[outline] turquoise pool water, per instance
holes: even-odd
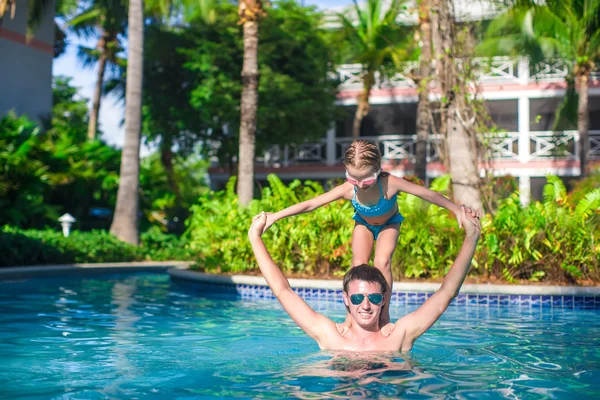
[[[417,342],[413,351],[407,355],[354,356],[319,351],[315,343],[296,327],[274,300],[246,301],[227,295],[202,294],[174,284],[163,274],[125,274],[67,278],[38,279],[0,283],[0,398],[19,399],[135,399],[183,399],[221,397],[260,398],[345,398],[349,396],[404,398],[493,398],[530,399],[547,398],[600,398],[600,312],[595,310],[483,307],[452,307],[432,329]],[[339,303],[313,303],[313,306],[329,316],[341,320],[346,312]],[[392,316],[399,316],[412,310],[414,306],[392,308]]]

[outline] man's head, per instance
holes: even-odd
[[[385,294],[387,285],[385,278],[377,268],[364,264],[351,268],[344,277],[343,284],[343,295],[345,304],[349,312],[357,323],[361,326],[365,327],[378,327],[379,316],[384,305]]]

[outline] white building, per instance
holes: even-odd
[[[545,177],[550,174],[566,177],[579,176],[579,136],[577,131],[552,132],[555,113],[566,92],[565,67],[558,61],[532,67],[527,59],[514,59],[506,57],[495,57],[489,64],[489,60],[474,60],[481,64],[478,89],[488,108],[492,119],[504,133],[492,141],[493,159],[491,167],[496,175],[511,175],[518,178],[523,203],[528,202],[533,191],[534,197],[539,198]],[[362,85],[360,77],[361,65],[342,65],[337,72],[341,83],[337,103],[348,110],[348,118],[326,134],[320,141],[274,146],[264,155],[257,155],[256,179],[263,181],[268,173],[277,173],[283,180],[300,179],[324,180],[343,177],[342,159],[345,148],[351,141],[352,119]],[[414,173],[416,130],[417,90],[413,82],[400,74],[387,81],[378,81],[370,96],[371,111],[362,123],[361,138],[379,143],[384,159],[384,168],[396,175],[402,176]],[[595,74],[589,84],[590,136],[590,164],[600,164],[600,77]],[[455,9],[460,20],[478,19],[498,12],[480,2],[472,4],[463,0],[455,0]],[[440,138],[431,137],[427,170],[428,179],[444,174],[444,169],[435,150]],[[211,183],[219,188],[230,176],[229,172],[215,165],[210,171]],[[430,101],[439,101],[439,96],[433,91]]]
[[[45,13],[42,22],[32,38],[26,38],[26,28],[28,0],[17,0],[15,16],[11,20],[10,7],[6,10],[0,29],[0,117],[13,110],[20,114],[26,114],[33,119],[45,118],[52,111],[52,70],[54,34],[54,1],[49,1],[47,6],[50,11]]]

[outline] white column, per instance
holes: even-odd
[[[326,137],[326,164],[329,166],[335,165],[336,161],[336,145],[335,140],[336,138],[335,123],[332,122],[327,132]]]
[[[525,96],[518,98],[518,126],[519,130],[518,135],[518,158],[521,163],[527,163],[530,158],[530,99]],[[520,201],[523,206],[529,204],[531,196],[531,188],[530,173],[527,169],[523,169],[521,174],[519,177],[519,185]]]
[[[518,157],[520,161],[525,163],[529,161],[530,137],[530,100],[527,96],[518,97],[518,139]]]
[[[522,206],[526,206],[529,204],[531,197],[531,183],[530,176],[526,175],[522,176],[519,176],[519,186],[520,202]]]
[[[518,78],[521,85],[525,85],[529,83],[530,77],[530,68],[529,59],[524,57],[520,57],[518,61]]]

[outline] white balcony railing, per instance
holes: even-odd
[[[519,161],[523,162],[545,160],[579,160],[579,135],[577,131],[564,131],[559,133],[548,131],[532,132],[525,138],[517,132],[501,133],[488,137],[492,160],[501,161]],[[272,146],[256,161],[268,167],[286,167],[292,165],[335,165],[341,163],[346,149],[351,142],[353,138],[331,138],[301,144],[277,145]],[[416,161],[416,135],[381,135],[383,136],[361,137],[378,145],[384,161]],[[427,144],[427,162],[439,161],[439,146],[442,138],[432,134]],[[590,160],[600,160],[600,131],[589,131]],[[519,140],[529,140],[529,146],[519,146]],[[520,148],[527,154],[519,153]]]
[[[492,58],[476,58],[472,61],[479,84],[512,83],[525,85],[531,82],[550,82],[563,81],[568,73],[568,67],[564,60],[551,60],[531,66],[527,58],[494,57]],[[406,62],[401,72],[390,77],[384,78],[379,75],[375,75],[376,81],[375,88],[399,88],[416,87],[415,83],[409,76],[417,70],[419,64],[415,62]],[[335,76],[340,82],[339,90],[357,90],[362,88],[362,66],[358,64],[344,64],[339,67]],[[595,71],[592,75],[592,79],[599,79],[600,71]]]

